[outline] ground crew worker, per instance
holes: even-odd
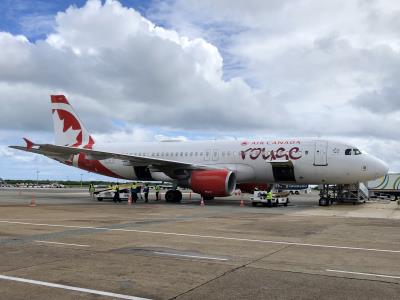
[[[148,202],[149,189],[148,185],[145,185],[143,192],[144,191],[145,202]]]
[[[156,201],[160,200],[159,199],[160,186],[158,185],[155,186],[156,197]]]
[[[141,192],[142,186],[141,184],[138,184],[137,189],[138,200],[140,197],[140,200],[144,200],[143,199]]]
[[[272,204],[273,194],[271,190],[267,192],[267,204],[269,207],[273,205]]]
[[[131,186],[131,194],[132,200],[135,204],[138,198],[137,195],[137,186],[136,182],[133,182]]]
[[[93,197],[95,190],[94,185],[91,183],[90,182],[89,188],[89,192],[91,197]]]
[[[119,184],[117,182],[117,184],[114,188],[115,191],[113,199],[114,203],[118,203],[117,202],[121,203],[120,192]]]

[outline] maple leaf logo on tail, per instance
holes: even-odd
[[[95,143],[89,132],[82,123],[70,104],[64,95],[51,95],[51,101],[53,120],[55,136],[55,143],[59,145],[75,147],[81,147],[91,149]]]

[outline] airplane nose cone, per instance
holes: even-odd
[[[383,161],[377,158],[373,157],[373,169],[374,175],[377,178],[384,176],[388,173],[389,169],[388,165]]]
[[[388,173],[389,169],[389,167],[384,161],[380,160],[379,159],[379,164],[377,168],[377,171],[381,177],[386,175]]]

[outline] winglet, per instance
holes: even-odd
[[[26,146],[27,150],[31,150],[33,148],[34,144],[33,142],[26,138],[23,138],[26,143]]]

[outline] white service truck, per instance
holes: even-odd
[[[273,191],[273,195],[271,200],[267,199],[267,195],[268,191],[254,191],[254,193],[252,197],[251,198],[252,206],[256,207],[257,206],[259,205],[269,207],[275,207],[280,205],[287,206],[289,202],[289,193],[276,192],[274,193]]]
[[[111,188],[109,188],[105,189],[96,191],[93,193],[93,197],[97,199],[98,201],[102,201],[105,199],[111,200],[113,199],[115,194],[115,190]],[[130,190],[127,188],[122,188],[124,189],[120,189],[120,193],[119,194],[121,201],[128,201],[130,194]]]

